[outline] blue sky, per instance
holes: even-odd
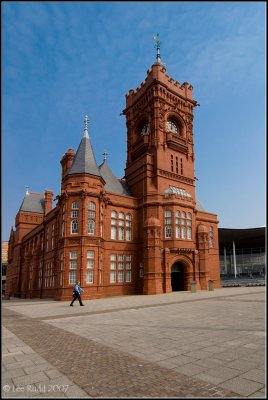
[[[202,105],[195,108],[194,127],[196,189],[197,197],[206,210],[219,214],[219,227],[232,228],[246,228],[266,225],[266,171],[265,64],[266,2],[132,2],[1,2],[2,10],[2,240],[8,240],[11,227],[15,225],[15,216],[24,197],[27,184],[33,193],[51,189],[55,196],[60,193],[61,158],[70,146],[76,151],[83,133],[83,120],[86,113],[90,118],[89,131],[97,162],[102,163],[102,154],[105,149],[109,152],[108,162],[117,177],[123,177],[126,158],[126,132],[125,117],[119,115],[125,106],[125,94],[144,80],[147,70],[155,62],[154,34],[159,33],[161,38],[161,56],[169,75],[181,83],[187,81],[194,86],[194,98]]]

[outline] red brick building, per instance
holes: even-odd
[[[168,75],[158,53],[156,61],[148,71],[145,81],[135,90],[131,89],[126,96],[126,107],[122,113],[126,116],[127,136],[127,158],[124,179],[117,179],[109,167],[106,155],[101,166],[97,165],[88,132],[88,121],[86,116],[83,136],[77,150],[69,149],[62,158],[61,192],[57,197],[56,207],[52,207],[53,193],[47,189],[44,194],[27,191],[16,217],[15,228],[10,234],[6,289],[6,296],[37,297],[50,297],[60,300],[69,300],[74,282],[79,279],[84,290],[84,299],[127,294],[155,294],[190,289],[192,281],[196,281],[197,289],[207,290],[209,280],[214,280],[214,287],[220,287],[220,280],[217,215],[205,211],[197,201],[195,191],[193,128],[193,112],[197,102],[193,99],[192,86],[187,83],[180,84]]]

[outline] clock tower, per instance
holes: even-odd
[[[193,99],[192,86],[186,82],[181,84],[169,76],[164,65],[161,60],[159,39],[157,35],[157,54],[156,61],[148,71],[145,81],[135,90],[131,89],[126,96],[126,109],[122,112],[126,115],[127,135],[127,160],[125,176],[134,196],[146,198],[156,193],[163,192],[171,185],[186,190],[194,200],[195,196],[194,185],[194,159],[193,132],[193,109],[198,103]]]
[[[198,286],[206,289],[208,282],[208,266],[204,264],[201,274],[199,260],[197,227],[199,220],[195,191],[195,182],[194,163],[195,159],[193,137],[193,117],[194,107],[199,104],[193,99],[193,88],[188,82],[181,84],[168,75],[166,68],[161,59],[159,35],[155,36],[157,53],[155,62],[147,72],[147,77],[136,90],[131,89],[126,96],[126,107],[123,113],[126,117],[127,133],[127,159],[125,173],[125,177],[133,196],[138,198],[141,247],[142,247],[140,264],[144,269],[143,292],[149,294],[167,292],[175,290],[172,286],[172,279],[182,289],[189,289],[191,281],[198,279]],[[180,274],[181,282],[174,278],[174,273]],[[207,250],[205,260],[210,258]]]

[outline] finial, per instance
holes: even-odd
[[[105,150],[103,154],[102,153],[103,157],[103,161],[107,160],[107,158],[108,154],[106,150]]]
[[[160,41],[160,37],[158,33],[156,33],[158,34],[153,36],[153,40],[155,41],[155,47],[157,51],[156,58],[157,65],[158,64],[163,65],[164,67],[164,65],[161,59],[160,52],[160,46],[161,42]]]
[[[89,137],[88,132],[88,126],[89,120],[87,114],[84,119],[84,137]]]
[[[26,186],[26,195],[29,195],[29,186]]]

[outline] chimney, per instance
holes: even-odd
[[[73,162],[74,156],[75,158],[75,153],[73,149],[71,148],[70,147],[66,153],[65,153],[60,162],[61,162],[62,168],[62,179],[64,178],[67,172],[71,166]]]
[[[49,213],[52,209],[53,192],[50,190],[45,190],[45,215]]]

